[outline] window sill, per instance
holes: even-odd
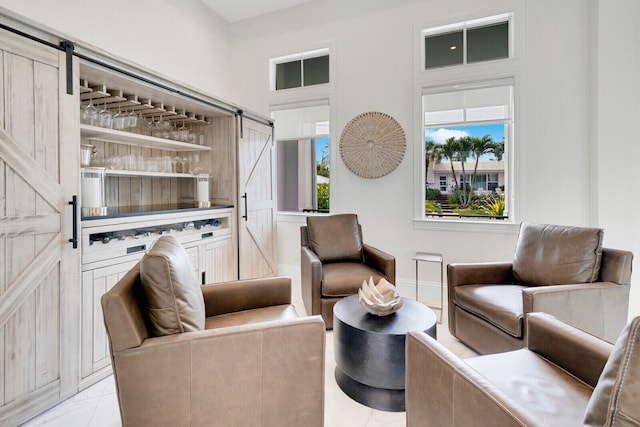
[[[321,213],[301,212],[297,212],[277,211],[277,221],[280,222],[301,223],[305,223],[308,216],[326,216],[330,213]]]
[[[509,221],[495,220],[482,220],[473,221],[458,219],[435,219],[413,219],[413,229],[459,232],[468,233],[468,232],[481,233],[488,233],[513,234],[517,235],[519,232],[520,225]]]

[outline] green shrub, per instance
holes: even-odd
[[[425,203],[425,212],[428,213],[442,213],[442,210],[440,204],[436,202],[431,200],[427,200]]]
[[[330,185],[327,183],[323,183],[321,184],[317,184],[317,201],[318,209],[324,209],[328,210],[330,202]]]
[[[504,196],[500,195],[502,196],[492,198],[487,202],[484,209],[489,215],[502,216],[504,215],[505,203]]]
[[[440,191],[438,189],[428,188],[426,190],[426,200],[437,200],[438,196],[440,195]]]

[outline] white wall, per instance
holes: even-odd
[[[155,71],[176,81],[184,83],[224,99],[232,99],[232,92],[230,82],[231,71],[228,65],[229,52],[228,33],[228,23],[198,0],[117,0],[99,1],[77,0],[52,1],[47,0],[0,0],[0,6],[57,31],[68,35],[73,39],[88,43],[127,60]]]
[[[633,285],[631,291],[630,314],[640,314],[640,271],[638,263],[640,256],[640,222],[638,215],[640,206],[637,195],[640,184],[636,166],[640,156],[640,147],[637,141],[637,126],[640,121],[640,31],[636,21],[640,14],[640,3],[636,0],[599,0],[595,6],[598,13],[597,30],[594,44],[597,49],[594,62],[596,67],[594,116],[595,154],[594,165],[598,176],[594,193],[597,197],[596,207],[599,225],[605,228],[606,242],[615,247],[627,248],[635,253]]]

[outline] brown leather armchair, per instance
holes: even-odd
[[[457,263],[448,265],[448,324],[451,334],[481,354],[501,352],[522,348],[526,342],[526,325],[523,320],[527,313],[536,311],[549,313],[571,324],[611,342],[615,340],[627,321],[632,258],[632,252],[602,248],[603,231],[599,229],[540,224],[522,223],[513,262],[479,263]]]
[[[285,277],[274,277],[196,286],[196,292],[201,291],[205,313],[201,327],[184,325],[185,314],[180,315],[179,331],[165,331],[161,337],[154,323],[163,307],[151,309],[151,297],[162,300],[174,299],[178,292],[150,295],[141,282],[142,260],[102,297],[103,315],[110,343],[112,364],[123,426],[296,426],[307,425],[322,426],[324,417],[324,362],[325,328],[320,316],[299,318],[291,302],[291,280]],[[182,271],[174,263],[166,269],[159,265],[152,265],[149,273],[159,280]],[[170,316],[186,307],[170,307]]]
[[[640,426],[640,407],[637,403],[640,387],[640,318],[636,317],[622,332],[614,346],[609,343],[544,313],[532,313],[526,317],[529,331],[527,348],[508,352],[460,359],[424,332],[412,332],[408,334],[406,344],[406,419],[408,427],[538,426],[542,427],[591,426]]]
[[[307,313],[311,315],[321,314],[328,329],[333,327],[333,307],[340,299],[357,293],[363,282],[371,277],[377,283],[382,277],[395,285],[395,257],[363,243],[361,227],[355,214],[342,214],[338,215],[308,217],[306,226],[301,226],[301,286],[302,296]]]

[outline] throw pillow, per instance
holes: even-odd
[[[148,313],[154,337],[192,331],[204,330],[206,316],[203,296],[188,255],[180,243],[172,236],[161,236],[143,257],[140,263],[140,278],[148,303]]]

